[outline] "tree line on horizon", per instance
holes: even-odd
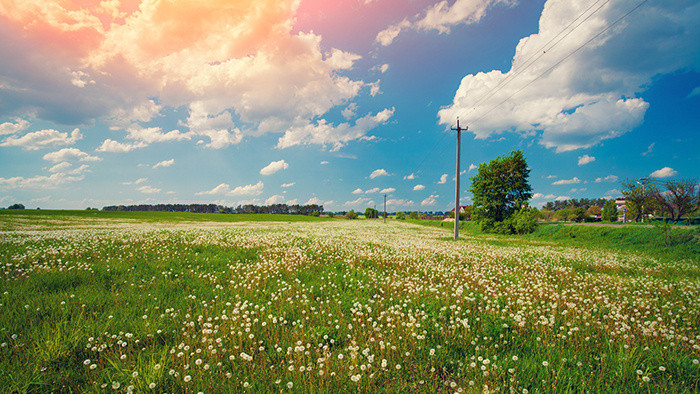
[[[137,205],[120,205],[106,206],[101,209],[104,211],[140,211],[163,212],[180,212],[203,213],[244,214],[280,214],[303,215],[317,215],[324,210],[323,205],[314,204],[306,205],[298,205],[276,204],[261,206],[252,204],[240,205],[234,208],[216,204],[141,204]]]

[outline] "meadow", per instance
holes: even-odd
[[[455,243],[447,229],[397,221],[330,219],[258,216],[80,212],[0,212],[0,392],[155,392],[159,393],[280,392],[426,392],[491,392],[514,393],[559,392],[700,392],[700,261],[694,256],[663,258],[638,250],[600,248],[593,242],[574,244],[531,238],[497,237],[467,232]]]

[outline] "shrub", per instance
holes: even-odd
[[[357,219],[358,215],[354,210],[352,210],[348,212],[347,211],[346,218],[353,220],[353,219]]]
[[[404,220],[406,219],[406,215],[405,213],[400,211],[401,212],[397,212],[395,218],[398,220]]]

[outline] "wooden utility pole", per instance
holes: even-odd
[[[456,182],[455,205],[455,211],[454,234],[454,239],[457,240],[459,236],[459,222],[460,204],[459,200],[460,182],[460,160],[461,138],[461,131],[466,131],[469,127],[462,128],[460,127],[459,118],[457,118],[457,128],[451,128],[451,130],[457,131],[456,163]]]
[[[384,222],[386,225],[386,219],[387,215],[386,210],[386,200],[387,196],[385,193],[384,198]]]

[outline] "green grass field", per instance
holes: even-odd
[[[582,239],[592,235],[565,238],[555,231],[527,237],[498,237],[465,230],[459,242],[450,241],[449,229],[397,221],[318,219],[288,216],[61,211],[0,212],[0,392],[253,392],[446,392],[700,392],[700,264],[690,245],[681,255],[658,255],[639,246],[615,248],[616,243]]]

